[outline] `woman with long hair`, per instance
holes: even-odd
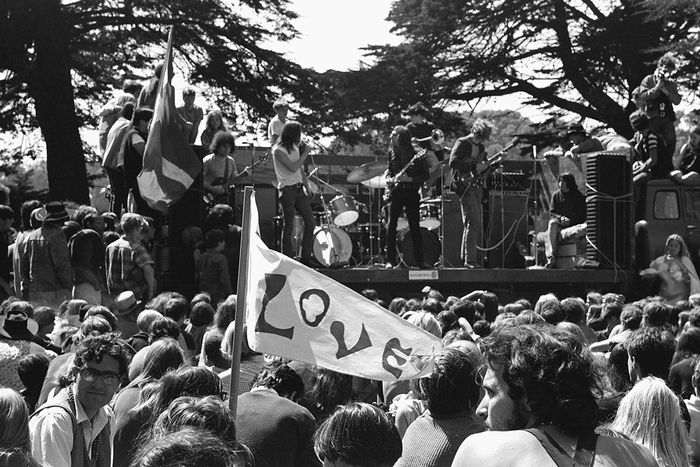
[[[205,127],[200,138],[201,144],[205,151],[209,150],[215,134],[219,131],[226,131],[227,128],[220,110],[212,110],[205,116]]]
[[[148,347],[148,357],[141,373],[127,386],[117,394],[113,404],[115,419],[114,446],[114,466],[128,465],[128,460],[135,449],[132,444],[147,425],[148,418],[144,412],[133,409],[146,400],[150,391],[163,375],[167,372],[178,368],[184,364],[184,355],[177,341],[171,338],[161,338]]]
[[[700,293],[700,280],[690,257],[690,253],[686,244],[682,237],[677,234],[672,234],[667,237],[665,248],[665,254],[652,261],[649,268],[639,272],[644,277],[659,277],[661,281],[659,295],[665,299],[669,304],[674,305],[679,301],[688,299],[690,295]]]
[[[387,229],[387,268],[392,268],[396,265],[397,255],[396,243],[398,220],[405,208],[412,241],[414,257],[414,263],[410,265],[427,269],[433,266],[424,262],[422,239],[419,221],[420,187],[429,177],[429,171],[427,165],[423,159],[419,159],[413,162],[399,178],[395,178],[409,163],[415,154],[408,129],[403,126],[396,126],[391,133],[391,141],[389,166],[386,173],[387,191],[389,199],[389,221]]]
[[[638,381],[621,401],[615,418],[609,428],[628,437],[637,443],[646,447],[651,451],[661,467],[677,467],[688,466],[688,453],[689,447],[688,432],[683,424],[680,414],[679,398],[670,390],[662,379],[651,376]]]
[[[9,388],[0,388],[0,467],[22,467],[39,466],[32,459],[28,424],[29,410],[22,396],[14,390]]]

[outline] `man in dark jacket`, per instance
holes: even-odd
[[[558,245],[561,240],[580,236],[581,234],[585,235],[586,209],[586,203],[584,195],[578,189],[574,176],[568,172],[560,175],[558,183],[560,189],[553,194],[550,205],[550,218],[548,231],[551,247],[551,256],[548,257],[547,268],[553,268],[557,251]]]

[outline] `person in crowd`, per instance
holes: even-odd
[[[134,206],[133,211],[145,216],[155,217],[157,212],[150,208],[146,202],[141,196],[137,178],[143,168],[143,159],[150,122],[153,116],[153,112],[150,108],[137,107],[134,111],[130,128],[125,135],[122,147],[124,182],[125,194],[133,196]],[[128,211],[132,211],[131,207],[127,206]]]
[[[213,321],[213,325],[204,335],[202,341],[202,349],[199,362],[199,365],[208,367],[217,373],[224,371],[231,366],[231,353],[222,351],[226,340],[225,335],[230,323],[234,320],[236,315],[237,301],[236,296],[232,295],[218,305]]]
[[[21,360],[25,357],[32,354],[42,354],[53,359],[56,355],[35,342],[35,334],[38,329],[38,325],[31,317],[33,310],[30,303],[22,301],[13,301],[7,306],[4,315],[0,315],[0,387],[7,387],[20,391],[25,387],[19,377],[18,368]]]
[[[153,320],[149,330],[149,345],[143,348],[136,353],[133,358],[129,370],[129,380],[134,381],[141,373],[145,365],[149,358],[149,353],[151,349],[151,345],[161,339],[166,338],[170,338],[176,340],[185,354],[185,350],[180,339],[180,329],[178,324],[170,318],[162,316]]]
[[[666,380],[668,376],[670,366],[675,350],[675,340],[672,334],[657,328],[643,327],[632,333],[625,343],[625,347],[629,356],[629,368],[630,378],[633,383],[638,381],[647,376],[654,376]]]
[[[200,124],[204,118],[203,109],[195,104],[196,95],[196,91],[192,86],[187,86],[182,90],[183,106],[177,107],[177,111],[182,119],[181,126],[182,133],[186,140],[189,144],[194,144],[198,133]]]
[[[222,253],[226,257],[232,284],[237,284],[240,250],[241,230],[240,226],[234,224],[234,212],[232,206],[225,204],[218,204],[210,209],[205,219],[204,231],[207,232],[216,228],[224,233],[226,237],[226,243]]]
[[[389,311],[396,315],[401,316],[406,312],[406,299],[402,297],[395,297],[390,301],[388,308]]]
[[[253,456],[249,449],[239,443],[236,438],[236,431],[235,420],[228,407],[220,396],[208,396],[200,398],[186,396],[176,399],[170,403],[167,410],[160,415],[153,425],[150,435],[152,439],[164,436],[186,427],[191,427],[205,430],[219,437],[237,454],[239,461],[248,466],[254,465]]]
[[[475,410],[479,402],[480,388],[477,383],[477,373],[482,364],[481,355],[477,349],[470,354],[454,349],[445,349],[434,357],[434,369],[429,378],[422,379],[420,383],[427,400],[428,410],[415,420],[408,428],[403,438],[403,447],[402,456],[396,466],[438,466],[450,464],[462,442],[470,435],[485,430],[484,424],[476,415]]]
[[[146,84],[142,88],[139,93],[136,103],[136,107],[143,107],[154,111],[157,97],[161,74],[164,64],[160,62],[155,68],[153,74]]]
[[[36,210],[41,210],[41,203],[37,200],[28,200],[23,202],[20,208],[20,229],[17,233],[12,251],[13,290],[15,296],[22,297],[22,281],[27,279],[29,275],[21,270],[22,259],[26,253],[27,240],[29,233],[40,225],[32,225],[32,213]]]
[[[546,268],[554,268],[559,242],[573,238],[579,239],[586,234],[586,203],[584,195],[580,192],[573,174],[567,172],[560,175],[558,180],[559,188],[552,196],[550,204],[550,219],[547,232],[551,249]]]
[[[695,125],[689,135],[687,141],[682,147],[680,151],[680,165],[678,170],[671,172],[672,178],[678,182],[696,184],[700,182],[700,125]]]
[[[105,273],[104,269],[105,247],[102,241],[102,235],[104,231],[104,218],[95,212],[87,214],[82,221],[83,228],[70,239],[68,244],[71,262],[74,272],[74,284],[71,297],[85,300],[91,304],[101,305],[102,301],[102,294],[107,292]]]
[[[70,218],[62,202],[51,202],[46,205],[41,227],[32,231],[27,237],[25,250],[21,260],[20,270],[23,274],[21,296],[31,301],[33,305],[43,305],[56,308],[66,299],[70,296],[70,291],[73,285],[73,273],[70,263],[70,258],[67,240],[60,226]]]
[[[160,312],[166,317],[171,319],[177,323],[180,333],[180,337],[179,342],[185,355],[186,361],[190,360],[193,354],[195,345],[192,336],[186,331],[186,327],[185,319],[190,312],[188,300],[179,293],[173,293],[171,297],[166,301]]]
[[[0,467],[40,467],[32,458],[28,423],[29,415],[29,410],[23,398],[14,390],[10,388],[0,388]]]
[[[100,119],[98,130],[100,154],[105,154],[108,142],[108,136],[111,129],[120,116],[123,109],[126,104],[135,104],[138,95],[141,89],[141,85],[135,81],[128,79],[123,82],[122,90],[105,104],[100,110],[98,115]]]
[[[162,467],[166,465],[176,467],[196,466],[219,467],[242,467],[247,464],[219,437],[205,430],[190,428],[184,428],[177,431],[152,440],[140,448],[131,467]]]
[[[251,450],[256,460],[256,465],[269,465],[320,466],[313,449],[313,437],[316,425],[314,418],[308,410],[295,402],[304,394],[304,385],[300,377],[286,364],[272,364],[264,367],[256,379],[250,392],[238,396],[238,408],[237,417],[239,440]]]
[[[109,207],[110,211],[120,215],[127,207],[127,196],[123,170],[124,162],[123,158],[124,154],[121,150],[124,139],[130,127],[134,111],[134,103],[127,103],[123,107],[119,117],[109,131],[106,148],[103,155],[102,166],[109,180],[110,194],[110,203]]]
[[[147,224],[143,217],[138,214],[127,213],[122,216],[121,227],[123,234],[120,239],[110,244],[106,250],[106,263],[107,285],[109,292],[113,297],[126,290],[133,291],[137,299],[147,301],[154,296],[156,286],[154,262],[143,245]]]
[[[148,341],[149,337],[148,332],[153,321],[163,316],[162,314],[155,310],[150,309],[146,309],[141,312],[138,315],[136,323],[139,331],[126,341],[132,346],[136,352],[137,352],[148,345]]]
[[[287,121],[287,115],[289,108],[288,102],[283,98],[278,98],[273,104],[273,109],[276,115],[269,121],[267,133],[271,148],[278,143],[281,136],[284,125]]]
[[[642,312],[637,306],[626,306],[622,311],[620,319],[622,327],[620,332],[611,337],[590,345],[589,350],[593,352],[609,352],[617,345],[625,342],[630,336],[630,335],[640,327],[642,320]]]
[[[657,462],[648,449],[627,440],[593,433],[598,421],[595,394],[597,383],[590,354],[584,351],[581,343],[569,332],[546,325],[503,326],[484,341],[486,372],[482,384],[485,394],[476,413],[485,418],[489,431],[472,435],[465,440],[456,454],[453,465],[477,465],[482,467],[508,465],[570,465],[581,463],[585,465],[656,466]]]
[[[629,118],[630,123],[635,133],[630,141],[633,146],[636,156],[633,165],[633,183],[635,191],[635,200],[638,204],[644,202],[641,189],[649,179],[663,179],[668,177],[673,168],[672,158],[673,154],[662,137],[652,128],[646,114],[639,110],[632,113]]]
[[[562,306],[558,298],[553,293],[549,293],[540,296],[534,307],[534,312],[542,316],[545,321],[550,324],[555,325],[565,320],[566,316],[566,312]]]
[[[120,332],[123,339],[129,341],[133,336],[139,332],[137,320],[140,313],[143,309],[143,302],[136,299],[134,293],[130,290],[119,293],[114,300],[113,308],[115,315],[119,318],[115,328]]]
[[[598,138],[593,137],[587,133],[581,124],[570,124],[567,130],[567,136],[572,146],[566,151],[565,156],[577,158],[582,154],[605,150],[604,146]]]
[[[20,392],[28,407],[31,413],[34,411],[41,392],[42,386],[46,377],[50,360],[46,354],[40,353],[25,355],[18,363],[17,370],[18,376],[24,387]]]
[[[187,325],[186,330],[192,337],[194,341],[194,354],[192,360],[194,362],[199,362],[203,344],[203,339],[207,329],[207,327],[213,323],[215,312],[211,304],[201,301],[194,304],[191,311],[189,322]]]
[[[391,140],[389,166],[386,172],[386,178],[387,186],[385,194],[388,198],[389,204],[388,210],[389,220],[387,228],[387,268],[392,268],[397,265],[397,230],[398,220],[404,211],[408,220],[415,262],[414,266],[421,268],[430,268],[434,265],[425,263],[419,220],[420,186],[429,178],[429,171],[424,159],[420,158],[411,162],[416,154],[411,142],[411,136],[407,128],[403,126],[396,126],[391,133]],[[400,173],[407,167],[403,174]]]
[[[311,394],[311,399],[313,406],[309,409],[319,425],[328,418],[337,408],[350,402],[353,396],[352,377],[347,375],[323,368],[318,368],[316,377]]]
[[[134,409],[148,398],[148,391],[154,389],[148,385],[154,386],[166,372],[176,369],[184,364],[184,356],[177,342],[170,338],[165,338],[151,344],[148,358],[140,375],[118,393],[112,405],[115,419],[114,436],[114,467],[128,466],[136,447],[135,442],[145,427],[145,422]]]
[[[481,202],[483,195],[483,188],[477,183],[471,183],[479,180],[473,177],[482,173],[486,168],[486,149],[485,145],[491,137],[492,127],[484,120],[478,119],[473,124],[470,134],[457,140],[452,148],[449,164],[453,171],[453,188],[460,198],[464,228],[462,239],[461,255],[466,267],[477,267],[482,265],[481,256],[476,248],[483,246],[483,216]]]
[[[679,93],[674,77],[678,64],[677,58],[671,53],[667,52],[659,59],[656,70],[651,74],[643,78],[640,84],[640,98],[643,104],[643,110],[648,117],[650,126],[653,131],[662,137],[671,155],[675,153],[676,141],[675,123],[676,117],[673,106],[680,104],[682,97]]]
[[[640,379],[621,401],[615,418],[609,428],[614,431],[626,436],[633,441],[647,448],[651,451],[661,467],[679,467],[688,466],[688,432],[684,426],[680,416],[679,399],[667,386],[662,379],[651,376]]]
[[[586,308],[584,301],[578,297],[568,297],[561,301],[561,307],[565,314],[565,321],[575,324],[579,327],[585,336],[586,344],[590,345],[598,341],[597,336],[592,328],[588,326],[585,320]]]
[[[82,341],[75,355],[74,364],[72,371],[74,382],[38,409],[32,416],[30,423],[30,435],[32,443],[32,452],[35,459],[46,467],[76,465],[110,466],[112,458],[112,438],[111,434],[112,412],[108,405],[119,386],[122,377],[126,375],[130,357],[130,351],[125,343],[114,334],[90,337]]]
[[[324,466],[364,466],[387,467],[393,466],[401,455],[401,439],[390,418],[378,408],[366,403],[354,402],[340,408],[328,419],[321,426],[314,437],[314,448],[318,458],[322,461]]]
[[[235,201],[231,197],[233,185],[247,172],[238,172],[235,160],[232,156],[235,145],[235,138],[231,132],[225,130],[216,132],[209,147],[211,154],[207,155],[203,160],[203,187],[207,194],[211,196],[211,204],[218,204],[222,203],[227,204],[234,205]]]
[[[684,399],[688,399],[693,392],[692,379],[695,365],[700,358],[700,328],[691,327],[681,332],[678,338],[677,345],[669,372],[668,383],[669,387],[676,393],[681,395]]]
[[[209,149],[213,140],[215,134],[220,131],[227,131],[227,128],[220,110],[212,110],[207,115],[205,121],[205,127],[200,137],[201,146],[207,150]]]
[[[302,166],[310,153],[308,145],[301,144],[301,125],[294,121],[287,121],[284,125],[278,142],[272,150],[273,154],[273,164],[278,183],[277,187],[280,192],[280,201],[282,206],[283,216],[282,253],[290,257],[295,257],[292,242],[295,211],[303,217],[304,227],[302,239],[301,262],[309,266],[317,265],[312,251],[315,222],[310,202],[310,193],[306,189]]]
[[[666,242],[665,254],[653,260],[648,268],[639,273],[644,277],[659,277],[661,281],[659,295],[665,299],[667,303],[673,305],[681,300],[687,300],[691,294],[700,293],[700,280],[691,259],[689,250],[683,238],[677,234],[672,234],[667,237]]]
[[[700,465],[700,360],[696,360],[697,363],[694,365],[692,380],[693,392],[685,402],[691,418],[691,426],[689,432],[690,463],[694,466]]]
[[[12,262],[9,247],[12,242],[14,215],[14,211],[10,206],[4,205],[0,205],[0,301],[14,295],[11,284],[13,283],[11,274]]]

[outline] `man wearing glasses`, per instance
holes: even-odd
[[[108,467],[112,465],[112,444],[113,414],[108,405],[127,370],[131,354],[127,345],[114,334],[90,337],[82,341],[76,352],[72,372],[73,382],[39,408],[32,417],[29,425],[33,458],[45,467],[93,466],[100,467]]]

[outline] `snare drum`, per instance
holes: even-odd
[[[322,265],[328,267],[333,267],[347,264],[352,254],[352,243],[350,237],[346,232],[339,228],[331,226],[322,226],[315,229],[313,245],[313,257]]]
[[[441,252],[441,245],[437,234],[425,228],[420,228],[424,261],[429,264],[434,264],[439,259]],[[413,247],[412,237],[409,230],[401,231],[397,236],[397,251],[402,260],[409,266],[419,266],[416,262]]]
[[[440,215],[440,206],[433,204],[423,204],[420,208],[420,226],[429,230],[435,230],[439,228],[441,224]]]
[[[329,202],[329,207],[334,224],[340,227],[348,226],[356,222],[359,216],[359,210],[357,204],[352,196],[346,195],[338,195]]]

